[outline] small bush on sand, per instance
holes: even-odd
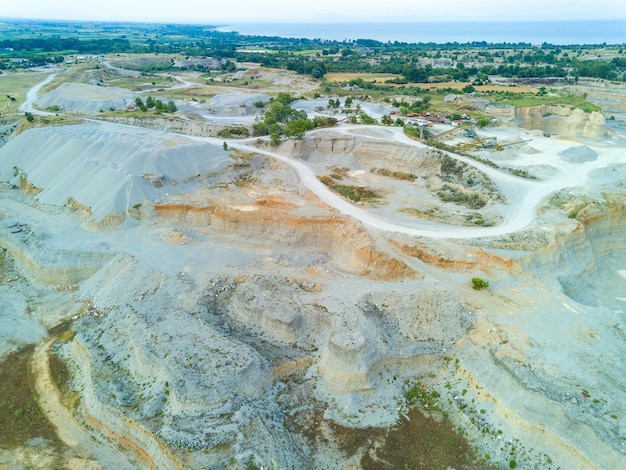
[[[481,278],[475,277],[473,278],[472,279],[472,285],[473,289],[478,290],[489,287],[489,283]]]

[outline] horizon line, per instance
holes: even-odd
[[[92,19],[48,18],[16,17],[0,16],[0,21],[7,20],[61,22],[88,23],[110,23],[161,24],[173,24],[207,26],[222,27],[246,24],[353,24],[417,24],[440,23],[463,23],[467,24],[496,23],[570,23],[613,22],[626,21],[626,17],[622,18],[603,18],[589,19],[585,18],[573,19],[506,19],[502,18],[472,19],[437,19],[397,20],[383,19],[377,20],[373,19],[353,20],[290,20],[286,19],[280,20],[245,20],[210,22],[206,21],[178,19],[174,20],[156,19],[108,19],[104,20]]]

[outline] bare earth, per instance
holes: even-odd
[[[355,468],[387,458],[384,438],[374,437],[373,427],[399,427],[411,420],[407,389],[411,384],[426,392],[415,407],[438,420],[444,413],[477,451],[473,463],[457,463],[463,468],[619,468],[626,456],[626,391],[624,303],[626,299],[626,192],[626,125],[564,109],[533,114],[533,110],[503,110],[501,125],[479,131],[481,139],[496,138],[505,148],[473,150],[470,155],[498,163],[498,169],[471,158],[433,149],[406,137],[399,127],[345,125],[309,132],[302,141],[287,140],[275,149],[263,139],[235,140],[206,136],[223,125],[252,126],[256,112],[252,103],[285,86],[304,91],[310,85],[289,74],[257,69],[260,85],[254,94],[222,90],[204,103],[179,101],[176,117],[132,124],[90,119],[107,99],[125,99],[122,91],[72,93],[71,83],[39,98],[34,87],[21,110],[44,114],[35,103],[55,104],[58,97],[73,94],[89,119],[69,125],[34,127],[13,136],[0,150],[0,245],[21,273],[18,291],[1,299],[10,304],[12,318],[24,318],[24,339],[0,337],[3,353],[21,342],[39,341],[43,330],[66,318],[77,335],[62,344],[43,339],[30,360],[40,406],[75,459],[83,468]],[[50,376],[48,357],[52,343],[71,371],[70,385],[80,404],[68,407]],[[319,177],[330,178],[336,185],[370,189],[377,197],[354,203],[328,188]],[[68,308],[33,319],[31,306],[60,301]],[[389,113],[388,106],[359,102],[372,117]],[[178,76],[177,92],[203,86]],[[318,103],[304,100],[293,104],[314,116]],[[472,290],[472,277],[490,282],[487,289]],[[27,282],[36,286],[37,299],[27,297]],[[526,170],[531,179],[514,175],[505,169]],[[451,133],[447,144],[468,143]],[[364,429],[365,437],[344,441]],[[0,459],[17,458],[17,450]]]

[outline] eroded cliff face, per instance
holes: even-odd
[[[410,167],[410,171],[420,176],[432,174],[439,169],[440,161],[436,156],[436,152],[430,149],[414,147],[387,141],[379,141],[358,137],[329,132],[321,137],[314,137],[295,143],[292,149],[288,149],[290,154],[294,158],[301,158],[310,163],[328,164],[330,156],[335,167],[348,167],[354,169],[364,169],[383,166],[389,169],[393,169],[395,164],[402,169]]]
[[[300,257],[305,257],[303,252],[330,259],[337,269],[379,280],[395,280],[421,277],[418,273],[399,260],[389,256],[376,249],[369,235],[360,224],[344,216],[332,214],[312,216],[295,216],[291,213],[289,204],[281,204],[277,207],[268,206],[267,199],[262,199],[254,204],[239,206],[176,204],[158,204],[153,208],[162,219],[202,229],[215,230],[220,233],[226,233],[252,244],[273,245],[280,246],[285,250],[294,249],[300,252]]]
[[[562,106],[548,106],[542,105],[515,109],[515,118],[518,122],[520,126],[526,129],[536,129],[541,130],[549,134],[561,135],[569,137],[597,138],[606,134],[607,130],[604,116],[597,112],[586,113],[579,109],[572,109]]]
[[[602,306],[616,310],[623,309],[623,286],[625,282],[622,274],[626,268],[626,208],[622,203],[613,202],[605,205],[590,204],[577,214],[578,223],[572,233],[557,233],[554,242],[538,251],[526,261],[526,268],[539,273],[550,272],[551,278],[558,282],[566,295],[581,304],[593,307]]]

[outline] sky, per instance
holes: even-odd
[[[79,20],[181,22],[228,25],[252,22],[404,22],[435,21],[509,21],[626,19],[626,1],[622,0],[402,0],[318,0],[312,1],[280,0],[58,0],[0,0],[0,17]]]

